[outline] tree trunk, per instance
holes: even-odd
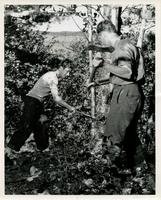
[[[88,21],[89,19],[88,30],[88,37],[89,43],[92,43],[92,19],[91,21],[92,17],[92,10],[89,6],[87,12],[89,18]],[[95,88],[93,87],[90,88],[91,96],[91,116],[94,117],[95,117]],[[89,50],[89,62],[90,74],[91,74],[93,70],[92,59],[92,50]],[[91,127],[91,135],[94,136],[96,132],[95,129],[95,122],[92,122]]]
[[[111,11],[111,20],[113,24],[114,24],[119,35],[120,35],[120,31],[122,23],[121,16],[122,7],[113,7]]]
[[[146,5],[144,5],[142,11],[142,19],[140,31],[137,43],[137,47],[142,48],[143,41],[145,30],[146,19],[145,18],[146,9]]]
[[[111,13],[111,6],[107,5],[104,5],[103,8],[103,15],[104,19],[110,19]]]

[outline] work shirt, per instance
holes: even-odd
[[[41,101],[42,102],[44,97],[48,96],[51,92],[53,96],[58,96],[58,86],[57,88],[58,83],[58,79],[56,73],[57,72],[51,71],[46,73],[42,76],[41,76],[34,86],[29,92],[27,95],[28,96],[34,97],[35,98]]]
[[[138,48],[133,45],[128,39],[122,39],[124,40],[120,40],[116,41],[115,45],[115,49],[112,53],[111,55],[112,63],[114,67],[118,67],[122,68],[122,74],[127,73],[128,70],[131,74],[131,76],[129,79],[123,78],[120,76],[113,73],[110,73],[110,79],[111,83],[118,85],[126,85],[132,83],[134,83],[140,80],[144,77],[144,72],[143,59],[141,54]]]

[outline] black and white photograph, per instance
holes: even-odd
[[[72,4],[68,3],[54,4],[46,2],[39,4],[34,3],[4,4],[4,120],[4,195],[108,195],[132,195],[156,195],[156,135],[155,118],[156,54],[156,5],[147,3],[119,4],[119,1],[114,4],[100,2]]]

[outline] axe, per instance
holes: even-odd
[[[76,110],[76,114],[77,113],[80,115],[84,116],[88,118],[91,118],[92,120],[96,120],[96,118],[91,116],[92,115],[89,115],[81,111]]]

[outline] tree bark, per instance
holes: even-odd
[[[87,10],[87,11],[89,23],[88,26],[88,37],[89,43],[92,43],[92,19],[91,21],[92,14],[92,10],[89,6]],[[94,119],[95,115],[95,88],[93,87],[90,88],[91,96],[91,115]],[[89,62],[90,74],[91,74],[93,70],[92,59],[92,50],[89,50]],[[96,132],[95,129],[95,122],[92,122],[91,127],[91,135],[94,136]]]
[[[122,23],[121,16],[122,7],[113,7],[111,11],[111,20],[113,24],[114,24],[119,35],[120,35],[120,31]]]
[[[145,31],[145,27],[146,21],[145,17],[146,9],[146,5],[144,5],[142,11],[142,18],[140,31],[137,43],[137,47],[141,48],[142,49],[143,40]]]
[[[103,8],[103,15],[104,19],[110,19],[111,13],[111,6],[107,5],[104,5]]]

